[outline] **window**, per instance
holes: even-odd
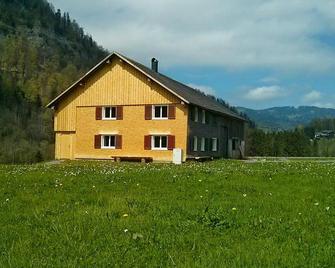
[[[206,111],[204,110],[202,110],[202,123],[205,124],[206,124]]]
[[[152,144],[151,148],[154,150],[167,150],[168,141],[167,140],[167,136],[152,136]]]
[[[205,139],[203,136],[201,139],[201,151],[204,152],[205,150]]]
[[[217,125],[217,116],[216,115],[212,115],[212,125],[215,126]]]
[[[195,151],[195,153],[198,149],[198,138],[199,137],[195,136],[193,138],[193,151]]]
[[[162,105],[158,106],[153,106],[153,119],[168,119],[168,106],[166,105]]]
[[[103,119],[108,120],[115,120],[116,118],[116,107],[103,107]]]
[[[198,122],[199,118],[198,111],[198,107],[194,107],[194,121],[197,122]]]
[[[212,138],[212,146],[211,147],[213,148],[211,148],[213,152],[216,152],[217,150],[217,138]]]
[[[237,138],[233,138],[232,141],[232,150],[237,150],[240,144],[239,143],[239,139]]]
[[[102,146],[100,147],[103,148],[115,149],[116,141],[116,137],[113,135],[102,135],[101,138],[102,139],[101,142]]]

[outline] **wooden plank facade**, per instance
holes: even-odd
[[[144,72],[135,67],[119,54],[114,53],[91,72],[85,76],[64,93],[49,104],[48,107],[53,107],[55,111],[54,117],[55,143],[55,159],[110,159],[116,157],[148,157],[158,161],[172,161],[172,148],[180,148],[183,152],[183,162],[189,157],[203,156],[208,155],[218,157],[235,157],[233,150],[229,149],[229,141],[237,137],[242,143],[244,139],[244,120],[239,120],[192,105],[173,92]],[[217,148],[209,148],[208,142],[214,147],[213,140],[205,142],[207,143],[205,152],[201,146],[201,137],[217,139]],[[204,122],[197,122],[193,119],[195,111],[204,112],[208,117]],[[195,136],[199,139],[199,149],[194,147]],[[105,114],[113,113],[113,118],[104,118]],[[158,112],[164,118],[156,118]],[[198,121],[202,120],[201,115],[197,115]],[[106,143],[111,147],[105,148]],[[161,147],[156,148],[157,144]]]

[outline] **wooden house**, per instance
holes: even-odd
[[[211,98],[198,91],[168,77],[158,72],[158,60],[152,59],[151,69],[118,53],[114,52],[99,63],[85,75],[49,103],[47,107],[54,109],[55,153],[55,159],[136,159],[150,159],[156,161],[172,161],[173,148],[181,149],[183,162],[189,158],[212,157],[224,157],[237,158],[244,154],[245,126],[245,119]]]

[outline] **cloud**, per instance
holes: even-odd
[[[259,82],[268,84],[271,83],[269,84],[273,83],[271,84],[276,83],[280,82],[279,81],[276,77],[274,77],[268,76],[270,77],[265,77],[259,80]]]
[[[215,90],[211,87],[206,85],[200,85],[189,83],[191,84],[187,84],[188,86],[201,91],[204,93],[209,94],[215,96],[216,94]]]
[[[335,104],[333,103],[327,102],[323,103],[325,102],[317,102],[313,103],[310,105],[322,108],[335,108]]]
[[[92,1],[88,0],[50,0],[54,5],[70,12],[99,43],[111,50],[116,50],[122,52],[143,62],[147,61],[154,56],[158,58],[163,66],[167,67],[171,65],[198,66],[209,66],[222,67],[227,69],[270,68],[286,71],[308,72],[330,72],[335,66],[335,49],[321,37],[335,35],[335,26],[333,19],[335,15],[335,2],[331,0],[316,1],[312,0],[293,0],[289,1],[263,0],[255,0],[250,4],[246,4],[246,0],[211,0],[207,1],[195,0],[173,0],[165,1],[149,0],[125,1],[109,0]]]
[[[252,101],[259,101],[272,100],[276,98],[281,97],[285,95],[285,93],[281,87],[275,85],[273,86],[267,86],[251,89],[246,93],[245,98]]]
[[[328,95],[323,94],[319,91],[315,90],[313,90],[309,92],[302,97],[302,101],[304,105],[310,105],[325,108],[335,108],[335,95],[331,94],[326,94]]]
[[[303,101],[307,103],[310,103],[315,102],[321,99],[321,93],[318,91],[313,90],[313,91],[310,92],[303,96]]]

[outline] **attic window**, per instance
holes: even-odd
[[[115,120],[116,118],[116,107],[103,107],[103,119],[106,120]]]
[[[153,119],[168,119],[168,106],[166,105],[157,105],[153,106]]]
[[[202,110],[202,124],[206,124],[206,111],[204,110]]]
[[[198,109],[198,107],[194,107],[194,121],[197,122],[198,122],[199,118]]]

